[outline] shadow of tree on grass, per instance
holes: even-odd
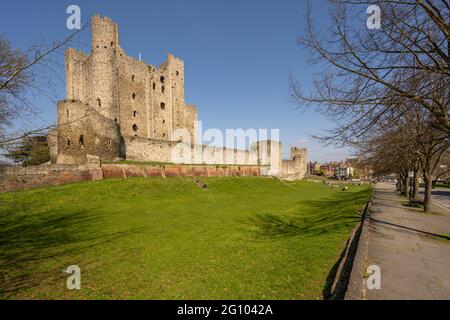
[[[79,257],[84,250],[118,239],[136,231],[132,230],[120,232],[103,232],[93,231],[92,226],[103,222],[97,215],[84,211],[48,212],[42,211],[29,214],[15,213],[13,209],[9,208],[0,212],[0,298],[4,299],[13,296],[22,290],[37,286],[44,282],[51,282],[68,276],[59,268],[55,269],[55,265],[58,265],[58,260],[68,256]]]
[[[360,218],[358,214],[363,205],[368,198],[368,194],[366,190],[348,193],[337,193],[331,197],[315,201],[299,202],[292,214],[282,214],[266,213],[258,214],[248,219],[248,223],[256,228],[259,236],[266,238],[287,237],[303,235],[313,236],[331,232],[342,227],[353,226]]]

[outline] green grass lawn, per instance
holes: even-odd
[[[275,179],[255,177],[251,178],[202,178],[208,185],[208,189],[201,189],[189,178],[108,180],[0,194],[0,298],[95,299],[320,299],[326,284],[326,278],[339,256],[352,229],[358,221],[358,213],[369,197],[371,190],[366,186],[350,186],[347,192],[329,188],[320,183],[308,182],[283,183]],[[81,290],[66,290],[67,274],[61,271],[69,265],[78,265],[81,269]]]

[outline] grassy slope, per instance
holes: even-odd
[[[357,214],[369,196],[370,190],[366,187],[350,186],[348,193],[334,190],[314,182],[297,182],[286,185],[275,179],[259,178],[205,178],[209,189],[201,189],[189,178],[153,178],[91,182],[12,193],[0,194],[0,297],[39,298],[67,298],[228,299],[292,299],[321,298],[326,277],[339,255],[351,230],[357,221]],[[72,264],[80,265],[82,274],[82,290],[69,291],[65,288],[66,274],[60,270]]]

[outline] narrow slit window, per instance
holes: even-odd
[[[138,128],[138,127],[135,123],[132,127],[134,132],[137,132]]]
[[[162,102],[160,104],[161,109],[165,109],[165,104],[166,103]]]
[[[84,135],[80,135],[79,140],[79,144],[80,146],[84,146]]]

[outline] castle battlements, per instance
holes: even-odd
[[[96,15],[92,17],[92,45],[90,54],[71,48],[65,52],[66,91],[66,100],[57,102],[57,128],[49,136],[52,162],[64,164],[86,163],[88,156],[97,156],[102,161],[125,159],[141,161],[172,162],[174,145],[179,129],[189,133],[191,150],[211,151],[210,155],[188,157],[188,161],[195,163],[203,163],[265,165],[271,167],[269,173],[278,174],[282,167],[280,142],[272,141],[258,142],[254,150],[242,150],[222,148],[209,148],[196,144],[197,106],[186,103],[184,92],[184,61],[170,53],[162,64],[156,66],[136,59],[126,54],[120,46],[118,25],[107,17]],[[297,156],[306,158],[306,151],[293,151]]]

